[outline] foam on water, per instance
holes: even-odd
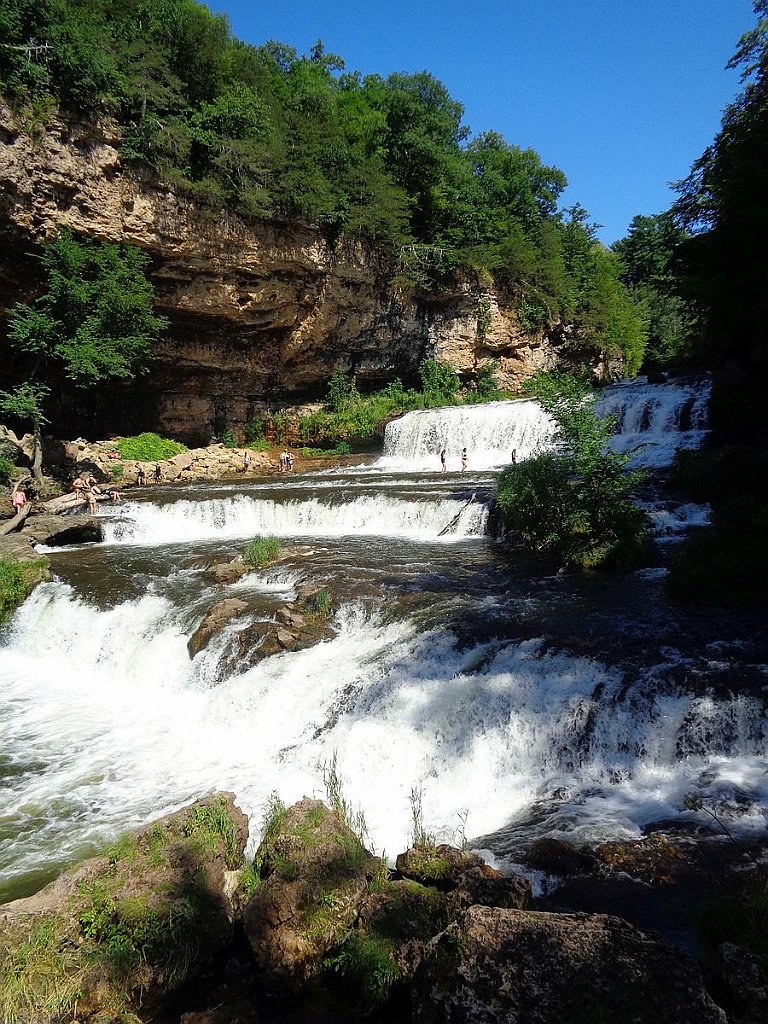
[[[419,633],[410,621],[389,621],[357,604],[343,607],[337,618],[338,637],[304,651],[273,656],[246,671],[220,679],[216,668],[228,640],[227,630],[191,661],[182,617],[167,599],[149,594],[102,612],[82,601],[63,583],[41,585],[15,616],[7,647],[0,652],[0,679],[6,699],[0,714],[1,747],[15,769],[0,795],[0,872],[7,878],[84,855],[123,830],[213,789],[232,789],[256,824],[269,793],[276,788],[288,803],[308,793],[323,796],[318,767],[336,752],[349,797],[364,809],[376,847],[396,852],[408,843],[411,787],[422,784],[425,822],[449,839],[468,810],[467,834],[492,833],[542,799],[558,806],[551,827],[588,837],[635,835],[649,821],[683,814],[682,795],[693,789],[714,800],[740,799],[750,809],[729,823],[736,829],[765,828],[767,723],[761,702],[746,696],[718,699],[664,686],[651,672],[627,688],[617,673],[591,660],[543,650],[538,642],[481,644],[460,651],[450,631]]]
[[[104,522],[104,536],[107,543],[148,546],[179,542],[246,538],[261,534],[283,537],[308,537],[358,535],[407,537],[412,540],[453,540],[484,535],[488,509],[482,502],[448,497],[414,500],[382,494],[354,497],[350,500],[326,501],[319,498],[291,499],[281,502],[238,493],[232,497],[202,501],[182,500],[162,505],[146,502],[124,504],[121,517]]]

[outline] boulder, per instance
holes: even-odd
[[[591,851],[579,849],[572,844],[566,841],[548,837],[544,837],[534,842],[527,852],[524,863],[549,874],[558,875],[589,874],[595,869],[595,857]]]
[[[664,1020],[680,1024],[726,1024],[726,1017],[704,990],[699,970],[691,959],[618,918],[601,915],[541,913],[472,906],[430,943],[414,979],[414,1021],[418,1024],[586,1024],[658,1024]]]
[[[368,890],[368,879],[381,870],[381,862],[364,848],[359,838],[337,814],[318,801],[306,798],[289,809],[276,812],[257,853],[262,879],[244,910],[244,929],[262,979],[269,991],[296,993],[323,972],[325,958],[340,942],[355,921]]]
[[[415,845],[405,852],[398,855],[396,859],[396,869],[402,875],[424,885],[433,886],[449,891],[455,889],[459,884],[462,875],[472,869],[476,869],[488,878],[501,878],[503,874],[487,864],[479,855],[469,851],[463,851],[447,844],[433,845]]]
[[[768,971],[763,961],[755,954],[741,946],[731,942],[725,942],[718,948],[718,961],[719,975],[738,1024],[763,1024],[768,1018]]]
[[[215,634],[229,621],[241,615],[248,610],[250,606],[245,600],[230,598],[222,601],[213,606],[207,613],[189,640],[188,645],[189,656],[193,658],[205,648]]]
[[[117,841],[105,856],[87,861],[35,895],[0,907],[0,977],[14,977],[14,989],[4,991],[3,1009],[11,1019],[46,1024],[75,1019],[82,1022],[136,1021],[140,1006],[142,1016],[159,1014],[168,997],[221,953],[234,937],[234,910],[223,885],[226,871],[241,866],[248,830],[247,818],[235,807],[232,794],[221,793],[195,803]]]
[[[248,573],[249,569],[242,560],[239,561],[235,560],[231,562],[216,564],[210,570],[217,582],[224,584],[230,584],[235,582]]]

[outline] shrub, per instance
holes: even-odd
[[[226,429],[221,435],[221,442],[226,448],[231,449],[237,448],[238,445],[233,433],[230,429]]]
[[[338,973],[359,995],[359,999],[363,1009],[370,1011],[382,1007],[388,1000],[395,984],[401,978],[401,971],[394,958],[393,944],[386,939],[378,936],[364,936],[354,931],[349,934],[337,953],[326,960],[326,965]]]
[[[256,536],[249,544],[245,550],[244,555],[244,559],[247,564],[251,566],[260,568],[265,566],[275,559],[279,554],[282,548],[282,544],[278,538],[270,537]]]
[[[0,559],[0,624],[7,620],[16,609],[23,602],[34,587],[44,577],[47,567],[47,562],[43,559],[30,562],[17,562],[7,559]]]
[[[0,453],[0,483],[5,484],[9,484],[11,481],[15,472],[15,467],[12,461],[4,454]]]
[[[567,374],[549,374],[533,379],[532,391],[556,423],[556,439],[560,444],[560,451],[544,454],[503,471],[498,482],[497,499],[507,525],[529,549],[549,553],[561,566],[569,568],[630,568],[641,560],[647,541],[647,516],[629,499],[629,492],[639,475],[625,471],[628,458],[605,449],[612,425],[598,418],[593,409],[593,399],[586,385]]]
[[[243,431],[244,440],[250,445],[257,441],[266,440],[267,420],[260,418],[254,418],[246,422]]]
[[[117,443],[120,455],[122,460],[155,461],[168,459],[179,453],[187,450],[186,446],[178,442],[164,438],[155,433],[146,432],[136,436],[120,438]]]
[[[454,370],[449,365],[439,363],[435,360],[430,358],[423,361],[419,368],[425,400],[428,407],[432,407],[444,404],[455,404],[459,389],[459,380]]]

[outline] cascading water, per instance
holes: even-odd
[[[527,835],[576,833],[583,840],[635,835],[652,820],[690,818],[682,797],[691,790],[713,801],[735,829],[764,829],[768,779],[764,772],[766,671],[727,621],[720,636],[665,605],[655,570],[606,586],[603,580],[535,574],[528,564],[500,560],[483,534],[490,477],[471,456],[468,472],[441,474],[431,453],[430,473],[403,469],[427,458],[432,441],[419,441],[401,420],[400,434],[388,433],[387,454],[374,466],[243,485],[154,489],[105,517],[106,543],[53,554],[55,581],[38,587],[6,629],[0,659],[0,680],[5,698],[0,711],[0,899],[32,890],[63,864],[92,853],[124,830],[216,788],[232,789],[257,828],[263,803],[275,788],[287,802],[309,793],[323,796],[319,766],[336,753],[349,799],[363,807],[375,845],[395,853],[408,843],[410,788],[422,785],[425,822],[450,840],[466,810],[469,834],[497,834],[496,851],[510,857]],[[233,659],[239,636],[254,620],[269,618],[307,582],[326,585],[334,596],[336,637],[304,651],[274,655],[254,665]],[[205,566],[234,555],[256,531],[301,541],[278,567],[249,573],[232,588],[218,584]],[[479,439],[473,451],[526,454],[522,428],[498,427],[498,410],[483,406],[469,435]],[[209,607],[235,592],[249,607],[192,659],[186,643]],[[516,408],[545,435],[533,403],[493,403]],[[439,424],[445,410],[424,414]]]

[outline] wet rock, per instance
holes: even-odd
[[[718,954],[719,975],[738,1024],[763,1024],[768,1018],[768,972],[759,957],[743,947],[727,941],[719,947]]]
[[[188,642],[188,650],[192,659],[205,648],[215,634],[229,621],[241,615],[249,609],[248,602],[235,598],[231,598],[220,602],[212,607],[205,616]]]
[[[725,1024],[725,1016],[705,992],[698,969],[689,958],[617,918],[598,915],[560,915],[472,906],[430,943],[414,980],[414,1020],[419,1024],[463,1024],[470,1021],[486,1024],[583,1024],[594,1021],[640,1024],[673,1021],[677,1024]]]
[[[242,576],[246,575],[249,569],[242,560],[235,560],[231,562],[216,564],[210,570],[217,582],[224,584],[230,584],[238,581]]]
[[[39,1024],[53,1024],[76,1016],[79,1021],[137,1021],[136,1012],[155,1017],[171,994],[229,946],[234,934],[234,910],[224,890],[225,871],[240,866],[248,832],[247,818],[235,807],[232,794],[221,793],[197,802],[117,841],[107,856],[88,860],[30,898],[6,904],[0,911],[0,977],[11,963],[19,985],[14,1017]],[[45,934],[46,975],[34,956],[19,957],[18,951]],[[50,1001],[51,985],[56,985],[57,1003]]]
[[[571,843],[553,838],[546,837],[535,841],[526,853],[525,862],[530,866],[553,875],[566,875],[589,874],[595,869],[595,858],[591,851],[578,849]]]
[[[505,875],[485,865],[470,868],[459,876],[456,888],[448,894],[447,905],[449,916],[453,919],[472,905],[479,905],[509,909],[531,909],[534,903],[530,882],[523,878],[515,875]]]
[[[358,838],[339,817],[320,802],[306,798],[276,817],[257,855],[262,864],[262,880],[244,911],[244,928],[262,978],[268,990],[297,992],[324,970],[324,958],[341,941],[356,918],[368,889],[368,878],[381,868],[380,861],[365,850]]]
[[[51,546],[61,546],[91,542],[97,542],[103,540],[102,525],[97,517],[87,516],[32,515],[26,522],[24,532],[35,543]]]
[[[704,867],[705,854],[703,845],[693,842],[688,838],[680,838],[657,832],[638,840],[606,842],[595,848],[594,855],[599,862],[615,871],[623,872],[632,877],[655,883],[672,883]]]
[[[276,618],[285,625],[298,629],[305,629],[307,626],[307,620],[303,615],[287,606],[279,609],[276,613]]]
[[[396,869],[403,876],[424,885],[433,886],[449,891],[457,888],[463,875],[470,870],[475,870],[487,878],[503,878],[501,873],[487,864],[479,855],[468,851],[462,851],[447,844],[442,844],[435,846],[416,845],[396,857]]]

